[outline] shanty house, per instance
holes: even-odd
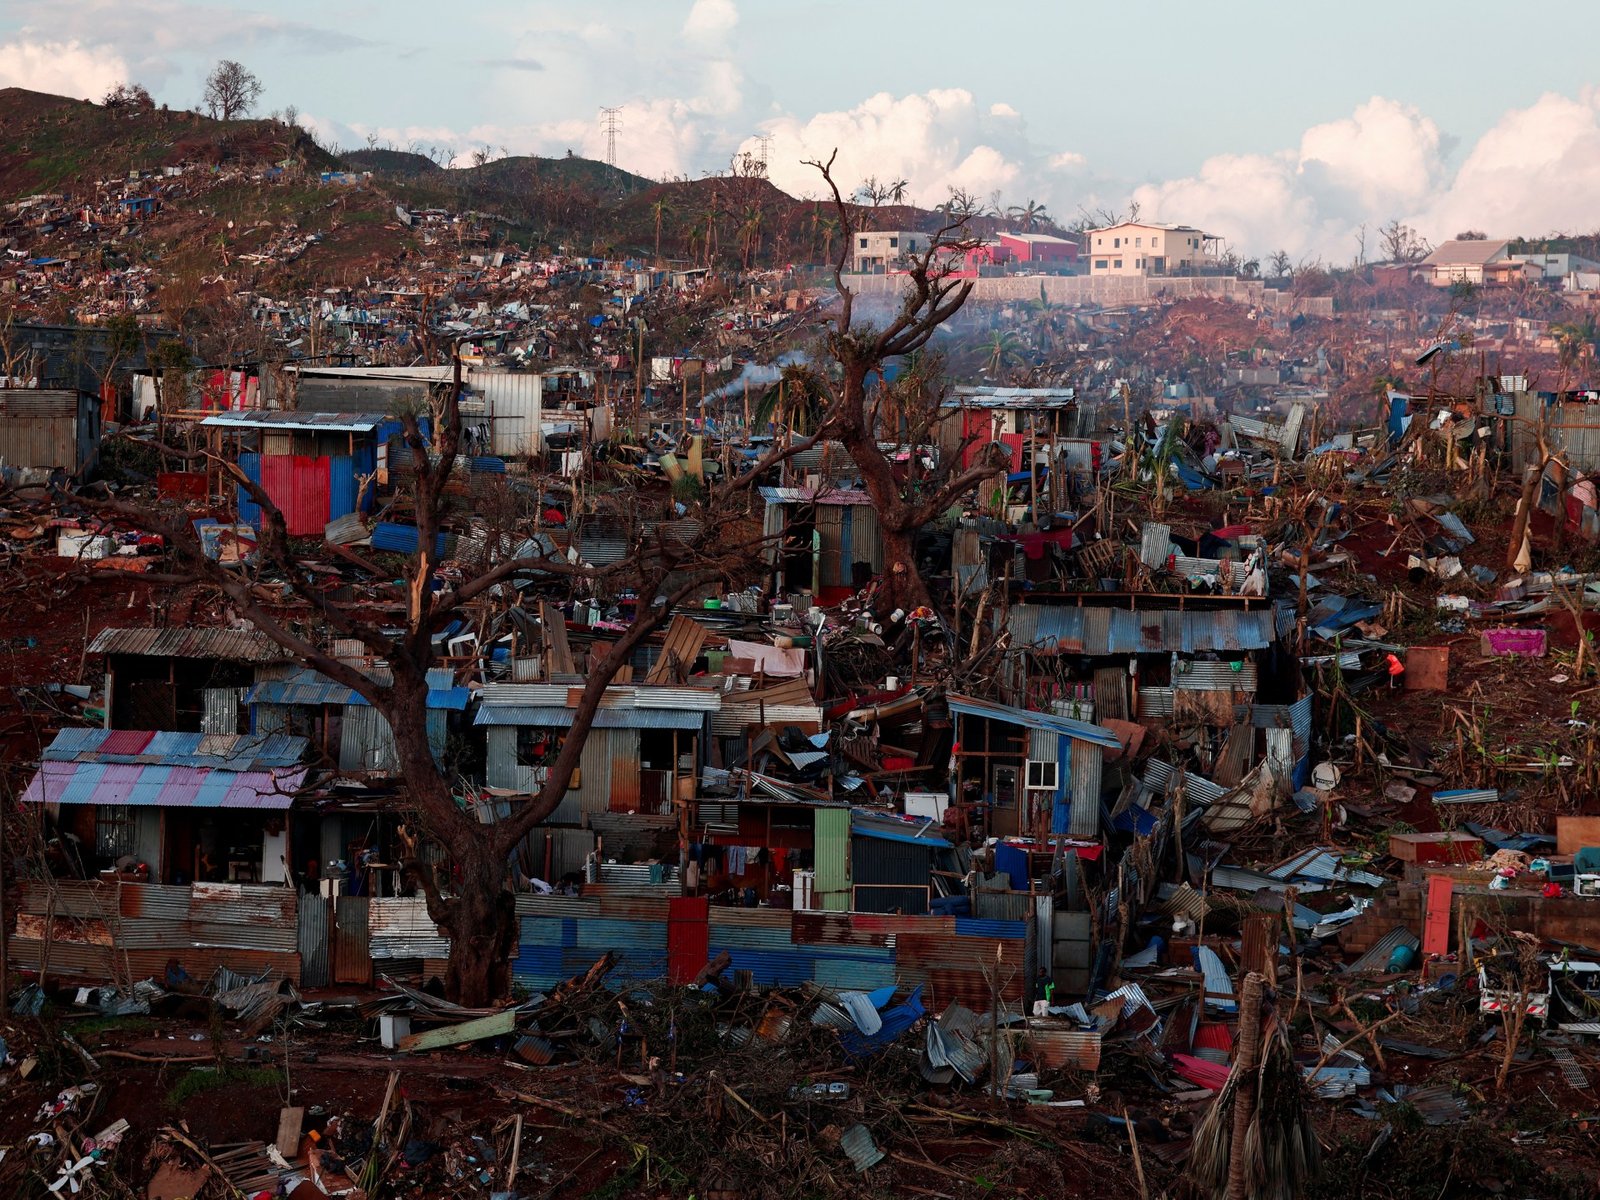
[[[259,733],[288,733],[307,738],[327,760],[336,761],[342,774],[390,774],[400,769],[393,732],[384,716],[359,693],[310,668],[285,665],[258,671],[258,680],[247,694],[252,729]],[[437,760],[444,758],[450,713],[464,711],[471,695],[468,688],[455,686],[450,668],[436,668],[428,672],[427,736],[430,749]],[[362,672],[385,687],[390,681],[387,667],[361,667]]]
[[[1118,755],[1123,745],[1111,730],[1065,714],[1033,711],[951,693],[945,700],[956,721],[954,757],[957,773],[957,799],[965,803],[980,802],[988,808],[988,834],[1009,835],[1047,831],[1081,837],[1097,837],[1101,822],[1102,767],[1107,751]]]
[[[609,688],[562,801],[548,820],[555,825],[584,825],[600,813],[670,814],[675,796],[691,800],[704,753],[708,720],[721,706],[721,694],[710,689],[640,685]],[[487,753],[485,779],[489,788],[517,796],[538,792],[573,720],[576,689],[563,684],[510,684],[488,684],[480,690],[475,725],[484,727]]]
[[[247,719],[243,701],[263,665],[281,663],[289,656],[279,645],[258,631],[207,627],[189,629],[136,627],[102,629],[88,645],[88,654],[105,656],[106,727],[118,730],[152,729],[211,734],[239,733]]]
[[[1047,464],[1064,456],[1067,444],[1080,438],[1081,410],[1073,388],[1032,388],[977,386],[958,386],[941,402],[940,445],[942,455],[954,454],[965,443],[963,466],[970,465],[990,443],[1001,442],[1011,453],[1011,472],[1022,472],[1029,461]]]
[[[129,856],[148,867],[148,881],[174,883],[202,881],[277,882],[286,879],[286,863],[291,860],[287,814],[306,781],[306,740],[294,737],[98,729],[64,729],[53,740],[21,798],[24,804],[46,804],[48,813],[59,813],[58,830],[87,870],[109,871]]]
[[[765,502],[764,532],[769,538],[783,534],[782,545],[768,545],[768,561],[778,580],[778,590],[787,594],[809,588],[820,600],[857,590],[885,568],[883,545],[876,508],[867,492],[842,488],[762,487],[760,492]]]
[[[931,912],[935,897],[949,894],[950,888],[935,886],[944,880],[935,871],[955,872],[954,848],[936,822],[872,810],[854,809],[850,816],[850,911],[918,915]]]
[[[379,413],[309,413],[275,412],[225,412],[206,417],[201,426],[233,437],[239,445],[238,465],[248,478],[258,484],[284,516],[288,533],[297,536],[321,535],[330,521],[357,511],[370,512],[374,506],[376,488],[387,473],[387,439],[401,429],[398,418]],[[241,483],[237,500],[240,519],[259,526],[262,510]]]
[[[7,467],[45,469],[61,468],[76,477],[97,461],[101,426],[101,405],[91,393],[68,389],[57,390],[0,388],[0,463]]]

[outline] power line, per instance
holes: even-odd
[[[601,107],[602,127],[607,139],[606,161],[611,167],[616,167],[616,134],[623,126],[618,117],[624,106],[614,107]]]

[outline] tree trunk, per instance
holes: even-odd
[[[486,1007],[507,996],[510,986],[510,954],[516,940],[515,897],[505,889],[506,862],[495,854],[489,839],[480,836],[469,840],[467,854],[457,857],[456,896],[444,902],[446,918],[443,926],[451,941],[445,983],[448,997],[467,1007]]]
[[[886,617],[899,608],[907,614],[919,606],[932,607],[930,592],[918,569],[915,551],[916,532],[880,524],[880,535],[883,547],[885,566],[885,585],[878,615]]]

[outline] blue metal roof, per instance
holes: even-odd
[[[700,730],[708,713],[696,710],[689,711],[666,709],[600,708],[595,715],[592,728],[605,729]],[[474,725],[566,728],[572,726],[575,709],[563,707],[507,705],[486,705],[480,705],[474,721]]]
[[[1093,743],[1104,747],[1120,749],[1121,743],[1114,733],[1104,727],[1062,716],[1022,709],[967,697],[951,694],[946,697],[949,710],[960,714],[997,720],[1029,728],[1055,732],[1074,739]]]
[[[1143,653],[1258,650],[1272,646],[1275,634],[1274,612],[1266,607],[1251,610],[1161,611],[1133,611],[1109,608],[1028,604],[1011,607],[1006,624],[1014,645],[1091,656]]]
[[[856,809],[851,812],[851,831],[852,835],[916,845],[930,850],[950,847],[950,843],[939,833],[930,831],[941,829],[940,825],[925,818],[905,818],[895,814]]]
[[[369,701],[353,689],[332,680],[311,668],[298,668],[284,678],[265,680],[255,685],[247,696],[247,703],[309,706],[332,705],[367,705]],[[470,699],[470,689],[463,687],[429,687],[427,705],[428,709],[464,710]]]
[[[280,734],[259,735],[255,734],[214,735],[180,732],[156,732],[74,728],[61,730],[43,753],[42,761],[138,765],[176,766],[244,771],[297,766],[310,744],[302,737]]]

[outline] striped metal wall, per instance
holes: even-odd
[[[398,770],[398,757],[392,732],[385,718],[371,705],[344,705],[340,749],[340,770],[359,772],[366,771],[388,772]]]
[[[301,958],[301,983],[308,987],[324,987],[332,983],[331,940],[331,902],[320,895],[307,893],[301,895],[300,902],[297,935],[298,948]]]
[[[1090,742],[1074,740],[1071,746],[1070,792],[1072,796],[1069,835],[1079,838],[1091,838],[1099,836],[1101,822],[1101,796],[1104,755],[1101,747]]]
[[[813,810],[815,885],[816,902],[826,911],[844,911],[849,908],[850,886],[849,870],[850,856],[850,811],[846,808],[819,808]]]

